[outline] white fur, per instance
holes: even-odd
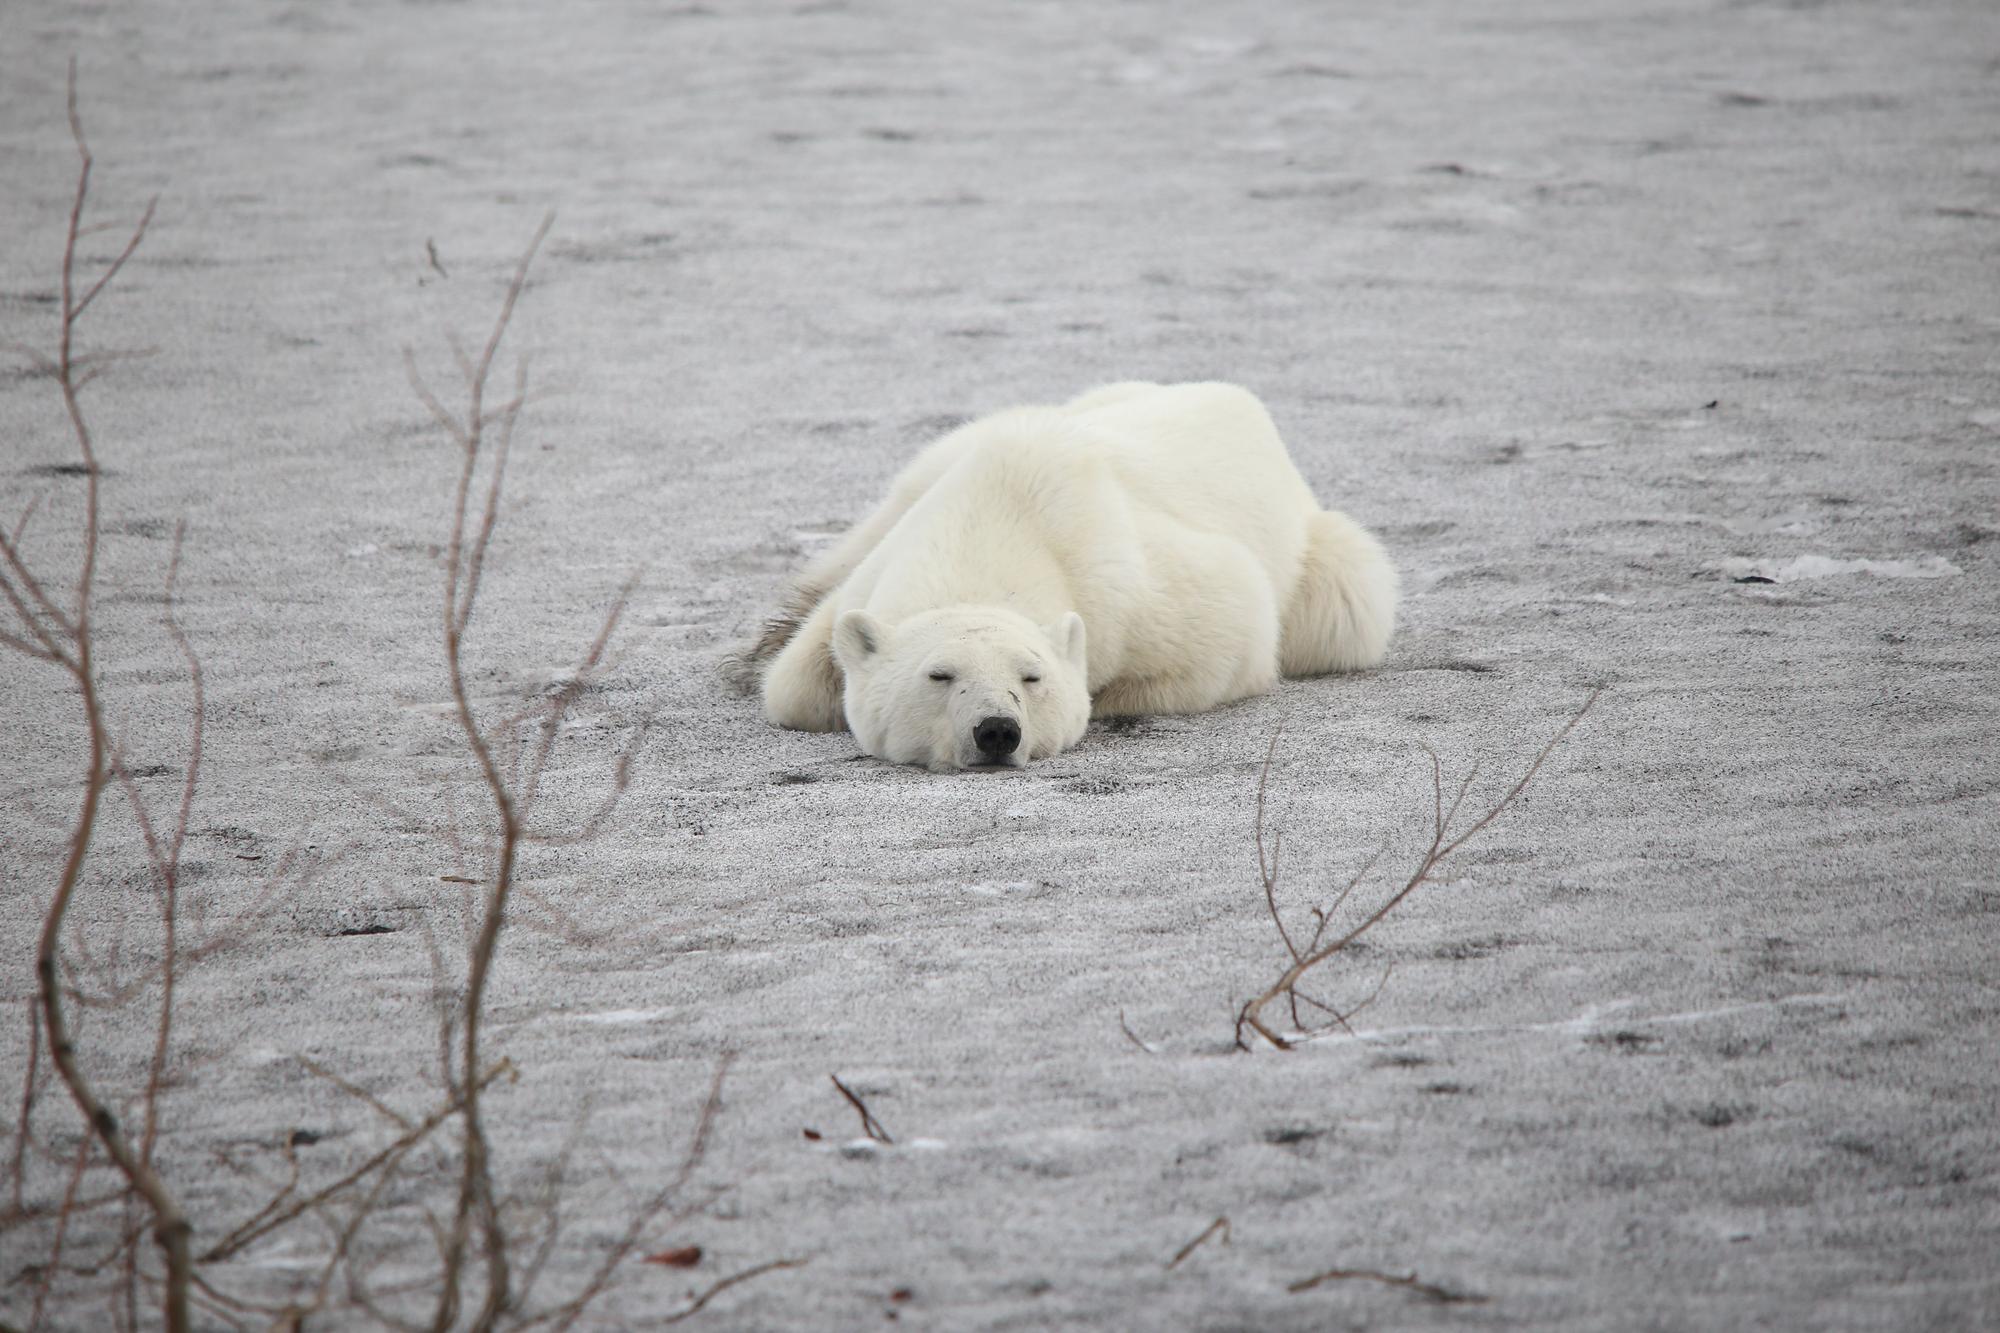
[[[1345,515],[1321,509],[1291,462],[1264,407],[1247,391],[1227,384],[1122,384],[1097,389],[1060,408],[1018,408],[969,423],[922,451],[896,479],[885,502],[806,572],[803,585],[825,592],[761,676],[767,716],[780,725],[821,731],[851,725],[864,752],[948,770],[984,759],[972,736],[982,719],[1011,718],[1022,731],[1015,764],[1075,745],[1091,715],[1198,711],[1269,690],[1278,677],[1369,667],[1382,661],[1394,623],[1399,581],[1379,543]]]

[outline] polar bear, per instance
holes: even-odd
[[[820,731],[850,727],[864,753],[937,770],[1021,766],[1077,744],[1092,716],[1200,711],[1270,690],[1277,678],[1370,667],[1382,661],[1395,621],[1399,578],[1376,538],[1343,514],[1321,509],[1289,458],[1266,409],[1249,391],[1224,383],[1128,383],[1100,387],[1061,406],[1003,410],[958,428],[925,449],[896,477],[885,502],[807,569],[790,604],[731,668],[739,683],[760,685],[767,719],[783,727]]]

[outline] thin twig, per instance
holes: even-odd
[[[1118,1012],[1120,1028],[1126,1038],[1135,1046],[1143,1052],[1149,1055],[1157,1054],[1154,1048],[1138,1036],[1128,1024],[1122,1006]]]
[[[405,347],[404,360],[406,375],[414,394],[430,412],[434,420],[463,448],[467,435],[466,431],[437,398],[421,375],[416,365],[414,350]]]
[[[40,1275],[28,1329],[32,1333],[40,1327],[47,1298],[51,1288],[59,1273],[69,1223],[76,1210],[76,1200],[95,1140],[87,1134],[80,1137],[75,1161],[61,1206],[58,1210],[49,1258]]]
[[[154,1045],[143,1098],[144,1122],[139,1159],[150,1168],[158,1132],[158,1105],[170,1044],[176,985],[179,975],[178,942],[180,861],[187,834],[201,765],[205,711],[205,692],[202,666],[175,614],[175,593],[186,523],[177,523],[165,583],[162,621],[187,665],[192,694],[190,735],[180,801],[165,852],[159,848],[137,788],[121,763],[118,776],[138,817],[160,883],[162,899],[163,944],[160,971],[162,987]]]
[[[1288,1293],[1298,1294],[1328,1283],[1353,1280],[1367,1281],[1411,1291],[1437,1303],[1458,1304],[1483,1304],[1487,1298],[1476,1294],[1457,1292],[1438,1285],[1421,1281],[1415,1273],[1400,1276],[1369,1269],[1331,1269],[1287,1285]]]
[[[75,660],[62,641],[74,639],[76,627],[50,596],[29,568],[12,540],[0,534],[0,557],[4,557],[7,569],[0,571],[0,592],[40,646],[43,654],[73,670]],[[44,619],[53,623],[53,629],[44,624]]]
[[[1270,770],[1283,727],[1282,723],[1274,729],[1260,773],[1256,796],[1255,837],[1260,876],[1270,917],[1289,954],[1296,963],[1302,957],[1285,925],[1277,904],[1278,861],[1281,850],[1281,832],[1274,835],[1268,861],[1265,846],[1265,806]]]
[[[802,1267],[807,1263],[807,1258],[772,1260],[721,1279],[702,1292],[685,1308],[659,1320],[661,1325],[675,1324],[693,1316],[725,1290],[771,1272]]]
[[[575,1118],[555,1158],[544,1168],[536,1199],[516,1202],[540,1214],[542,1229],[518,1275],[517,1300],[520,1309],[531,1308],[535,1291],[561,1236],[563,1223],[562,1202],[568,1183],[570,1166],[589,1129],[588,1106]],[[526,1321],[516,1326],[517,1331],[527,1327]]]
[[[860,1115],[864,1134],[867,1138],[885,1144],[893,1144],[893,1140],[872,1114],[860,1097],[856,1094],[835,1075],[829,1074],[832,1083]]]
[[[1323,908],[1314,909],[1315,929],[1306,951],[1310,952],[1317,948],[1327,928],[1335,915],[1387,850],[1387,843],[1371,854],[1333,899]]]
[[[409,1118],[388,1105],[372,1093],[304,1055],[295,1055],[294,1059],[310,1073],[329,1083],[342,1092],[360,1101],[405,1131],[412,1129],[415,1125]]]
[[[9,1163],[10,1197],[5,1216],[9,1219],[22,1217],[25,1213],[23,1192],[25,1172],[25,1153],[32,1136],[32,1116],[38,1089],[39,1061],[42,1043],[41,1015],[38,1006],[31,999],[27,1006],[30,1021],[29,1048],[20,1106],[16,1124],[16,1136]]]
[[[22,542],[30,521],[48,494],[46,488],[35,493],[25,507],[11,534],[10,540],[17,549]]]
[[[348,1259],[354,1239],[363,1223],[373,1214],[383,1194],[395,1179],[403,1158],[414,1148],[418,1140],[412,1137],[383,1161],[368,1192],[356,1205],[346,1223],[337,1229],[334,1248],[323,1267],[316,1283],[311,1304],[294,1312],[294,1328],[303,1328],[307,1318],[322,1309],[326,1303],[333,1276]],[[325,1214],[327,1209],[322,1205],[315,1207],[315,1212]]]
[[[258,1239],[341,1193],[366,1177],[384,1163],[408,1150],[460,1111],[464,1099],[456,1096],[389,1145],[331,1184],[281,1210],[273,1210],[269,1204],[200,1256],[201,1263],[213,1263],[227,1260]],[[514,1069],[510,1062],[504,1059],[491,1066],[477,1082],[482,1088]]]
[[[1219,1232],[1221,1236],[1221,1243],[1225,1245],[1230,1244],[1230,1225],[1226,1216],[1218,1216],[1198,1235],[1182,1247],[1164,1267],[1169,1271],[1173,1270],[1203,1244]]]
[[[608,1287],[617,1271],[640,1245],[649,1229],[684,1188],[707,1153],[709,1140],[720,1108],[722,1088],[735,1054],[727,1051],[719,1058],[693,1134],[674,1175],[633,1214],[620,1238],[576,1295],[565,1303],[518,1325],[522,1332],[545,1321],[553,1324],[553,1333],[565,1333]],[[681,1220],[693,1215],[693,1210],[682,1210]]]

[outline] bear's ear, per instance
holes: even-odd
[[[887,626],[864,610],[851,610],[840,616],[835,623],[832,639],[833,654],[844,672],[852,672],[873,655],[880,651],[887,638]]]
[[[1086,662],[1086,640],[1084,623],[1078,612],[1070,611],[1046,630],[1049,640],[1059,655],[1080,674],[1087,675]]]

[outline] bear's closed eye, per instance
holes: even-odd
[[[929,679],[938,682],[949,683],[954,679],[954,675],[948,671],[937,670],[929,673]]]

